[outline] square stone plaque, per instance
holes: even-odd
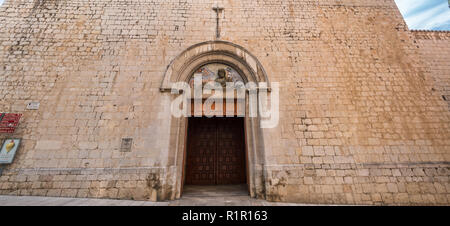
[[[131,138],[122,138],[121,146],[120,151],[123,152],[131,152],[132,143],[133,139]]]
[[[30,110],[38,110],[40,105],[40,102],[31,102],[27,104],[27,109]]]

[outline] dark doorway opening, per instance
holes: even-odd
[[[188,119],[187,146],[185,168],[185,185],[190,186],[193,188],[200,186],[214,186],[227,190],[226,186],[240,187],[247,188],[247,186],[232,186],[235,185],[245,185],[247,182],[247,160],[245,144],[244,118],[240,117],[226,118],[228,117],[214,117],[210,118],[204,117],[193,117]]]

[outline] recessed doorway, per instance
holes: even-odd
[[[235,188],[243,188],[248,194],[247,183],[247,160],[245,144],[244,122],[244,118],[240,117],[214,117],[210,118],[204,117],[193,117],[188,119],[188,130],[185,169],[185,186],[191,194],[195,188],[200,191],[205,191],[199,186],[208,186],[210,191],[214,186],[225,193],[228,185],[235,194]]]

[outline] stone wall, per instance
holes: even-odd
[[[436,77],[448,82],[448,62],[440,49],[448,49],[448,41],[420,39],[408,30],[393,0],[335,0],[319,1],[297,0],[283,1],[224,0],[219,2],[225,8],[221,23],[221,39],[244,47],[261,62],[271,82],[280,82],[280,125],[274,129],[264,129],[262,134],[265,176],[265,196],[268,200],[314,203],[365,204],[448,204],[450,200],[449,166],[450,154],[450,111],[440,92],[446,89],[436,87]],[[0,179],[0,194],[34,195],[164,200],[178,198],[172,156],[167,153],[174,135],[169,128],[173,126],[166,101],[168,95],[159,91],[167,65],[179,54],[192,45],[216,39],[216,13],[211,9],[214,1],[154,0],[7,0],[0,8],[0,111],[25,114],[14,136],[23,138],[23,142],[13,164],[6,167]],[[120,152],[120,142],[123,137],[133,137],[132,152]],[[25,110],[26,104],[32,101],[40,101],[40,110]],[[433,43],[436,52],[430,50],[429,43]],[[10,137],[1,133],[0,138]]]
[[[450,61],[448,60],[450,57],[450,31],[433,31],[413,30],[412,33],[416,39],[415,43],[420,52],[420,56],[424,61],[427,67],[428,71],[427,71],[433,79],[435,83],[433,90],[434,92],[441,93],[442,97],[449,105],[450,110]]]

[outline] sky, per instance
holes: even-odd
[[[437,30],[450,30],[450,15],[449,0],[395,0],[399,9],[403,16],[410,29]]]
[[[403,16],[410,29],[438,30],[450,30],[450,13],[449,0],[395,0],[399,9]],[[4,0],[0,0],[0,4],[2,4]]]

